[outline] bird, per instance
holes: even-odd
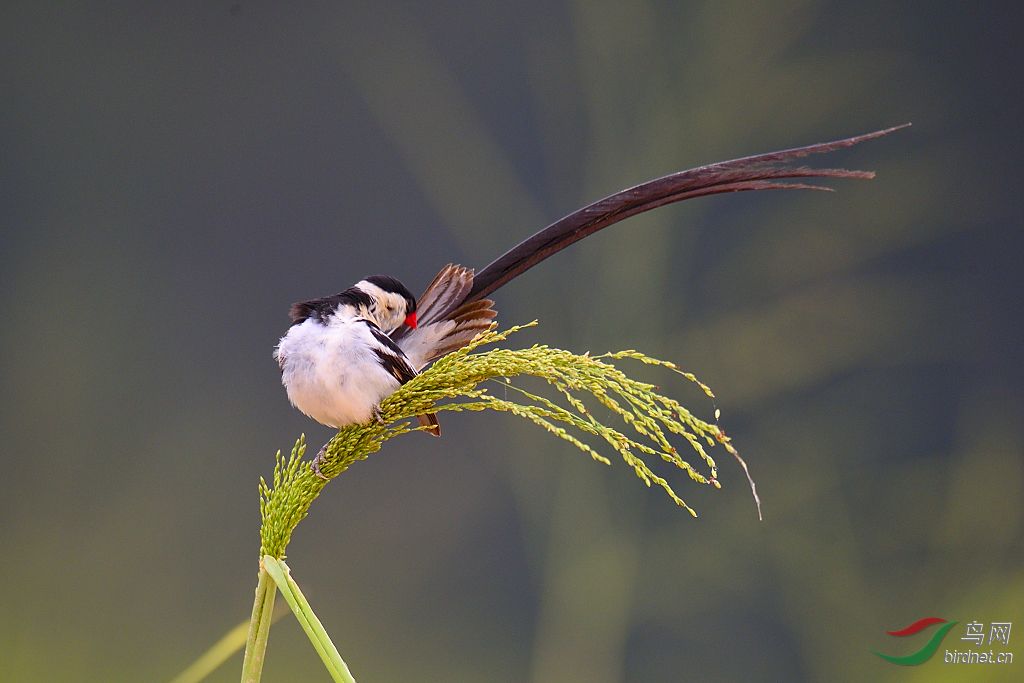
[[[417,374],[408,357],[387,335],[401,325],[416,326],[416,300],[406,287],[396,279],[383,274],[365,278],[338,294],[293,304],[290,310],[292,325],[273,352],[282,372],[282,380],[291,403],[303,413],[324,425],[336,428],[380,418],[379,402]],[[439,436],[439,427],[435,415],[423,415],[420,421]]]
[[[335,428],[381,419],[380,402],[414,377],[431,362],[470,343],[480,332],[490,329],[497,314],[490,294],[542,261],[583,238],[633,215],[685,199],[722,193],[782,189],[831,190],[825,186],[783,180],[818,178],[873,179],[874,172],[788,165],[795,159],[845,148],[904,129],[909,123],[857,136],[712,164],[663,176],[616,193],[573,212],[521,242],[478,272],[451,262],[442,268],[417,300],[398,279],[387,275],[368,276],[338,294],[294,303],[289,312],[291,325],[274,350],[289,400],[299,410],[319,423]],[[435,414],[418,416],[424,430],[437,437],[442,432]],[[322,476],[317,465],[325,452],[323,448],[313,462],[313,471]]]

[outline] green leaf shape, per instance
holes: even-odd
[[[289,567],[284,562],[265,555],[262,560],[264,567],[291,608],[301,626],[322,660],[333,680],[339,683],[355,683],[355,680],[323,626],[311,608],[305,597],[291,576]]]
[[[245,646],[249,629],[249,621],[244,621],[231,629],[219,640],[170,681],[170,683],[199,683]]]

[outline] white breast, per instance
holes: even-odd
[[[366,323],[354,318],[344,319],[332,316],[328,325],[311,318],[292,326],[280,342],[275,354],[281,364],[282,380],[291,403],[304,414],[327,426],[336,427],[365,422],[373,418],[373,408],[401,385],[392,375],[382,368],[373,349],[377,344]]]

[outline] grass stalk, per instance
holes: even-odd
[[[717,466],[708,449],[718,445],[739,459],[727,436],[716,423],[702,421],[676,401],[659,393],[657,386],[634,380],[615,366],[615,361],[629,360],[670,369],[697,385],[711,399],[714,395],[692,375],[671,364],[632,350],[600,355],[576,354],[542,345],[516,350],[497,348],[478,353],[479,346],[499,343],[528,324],[499,332],[493,327],[463,348],[444,357],[381,402],[382,420],[342,427],[318,455],[319,475],[305,458],[306,446],[304,435],[298,439],[287,457],[278,451],[271,481],[260,478],[261,544],[260,572],[243,663],[242,683],[258,683],[262,672],[275,595],[280,590],[335,682],[355,683],[351,673],[292,577],[284,559],[292,534],[326,485],[356,462],[380,450],[386,440],[418,430],[408,419],[423,413],[495,410],[526,419],[608,466],[613,462],[590,443],[602,444],[619,454],[624,462],[647,486],[658,485],[674,503],[696,517],[696,512],[678,496],[669,481],[652,470],[648,461],[661,460],[682,471],[691,481],[719,489]],[[549,398],[510,384],[517,377],[533,377],[546,383],[554,397]],[[518,402],[492,395],[483,384],[492,380],[515,392]],[[696,458],[696,466],[685,460],[669,439],[679,436]],[[596,418],[593,407],[621,422],[616,428]]]
[[[338,683],[355,683],[355,680],[340,654],[291,575],[290,570],[284,561],[279,561],[270,556],[264,556],[263,564],[286,600],[304,631],[316,650],[334,681]]]
[[[199,683],[222,665],[246,645],[249,622],[242,622],[230,630],[207,650],[170,681],[170,683]]]
[[[255,593],[253,609],[249,625],[249,630],[243,662],[241,683],[259,683],[262,673],[268,641],[276,593],[275,584],[261,561],[258,583]]]

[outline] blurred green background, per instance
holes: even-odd
[[[750,193],[690,201],[630,220],[550,260],[497,294],[503,322],[542,321],[516,341],[596,351],[635,347],[690,368],[715,389],[724,425],[752,467],[766,511],[760,524],[739,467],[720,453],[722,492],[675,482],[701,516],[694,520],[618,462],[609,469],[508,415],[451,415],[441,440],[405,436],[330,486],[296,534],[288,562],[359,681],[847,681],[1020,680],[1020,666],[950,666],[936,659],[916,669],[887,665],[869,650],[905,655],[924,641],[884,635],[923,616],[1016,624],[1008,648],[1024,659],[1024,393],[1021,299],[1021,21],[994,3],[780,2],[527,2],[516,3],[107,3],[100,5],[5,2],[0,13],[0,341],[0,458],[0,681],[155,681],[169,679],[250,610],[257,569],[257,481],[301,431],[319,446],[331,433],[289,408],[271,355],[292,301],[338,291],[368,273],[393,273],[417,292],[448,260],[479,267],[550,221],[609,192],[676,169],[913,122],[914,128],[820,162],[879,171],[876,181],[834,183],[839,193]],[[265,681],[328,680],[311,646],[290,616],[271,633]],[[708,418],[714,409],[686,382],[655,374],[666,389]],[[240,656],[210,680],[237,681]],[[964,648],[956,628],[945,646]]]

